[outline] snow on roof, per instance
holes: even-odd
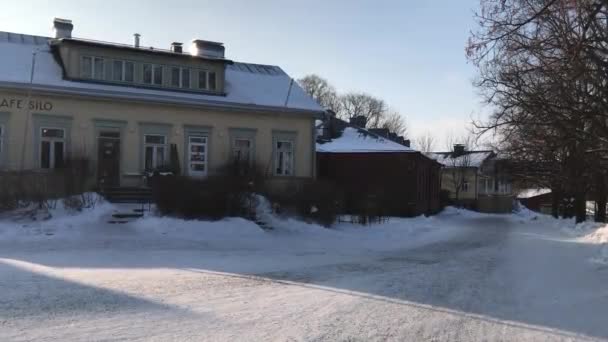
[[[551,193],[551,189],[525,189],[523,190],[522,190],[518,193],[517,198],[525,199],[534,197],[546,194]]]
[[[480,167],[485,160],[492,156],[493,152],[491,151],[467,151],[464,155],[454,158],[452,152],[436,152],[428,153],[427,156],[435,160],[441,164],[446,167]]]
[[[380,137],[363,130],[351,127],[346,127],[341,136],[325,143],[317,143],[316,148],[317,152],[330,153],[364,153],[387,152],[416,152],[413,149],[402,145],[385,138]]]
[[[50,38],[4,32],[0,32],[0,87],[16,87],[29,85],[33,52],[36,56],[32,89],[54,91],[65,93],[107,97],[130,98],[160,102],[168,102],[225,107],[252,108],[292,111],[322,112],[323,108],[309,96],[280,68],[276,66],[240,63],[229,65],[226,69],[225,96],[202,94],[158,89],[152,89],[87,82],[81,82],[64,79],[62,68],[51,51],[49,44]]]

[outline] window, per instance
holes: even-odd
[[[207,89],[207,83],[208,85],[207,78],[207,72],[205,71],[199,71],[199,76],[198,87],[201,89]]]
[[[83,56],[81,60],[81,77],[102,80],[104,79],[105,69],[104,59],[99,57],[95,57]]]
[[[144,158],[145,170],[153,170],[157,168],[166,164],[166,157],[167,151],[166,140],[166,136],[160,135],[144,135]]]
[[[509,194],[511,190],[511,187],[509,182],[503,179],[500,179],[498,182],[498,192],[501,194]]]
[[[217,87],[216,84],[216,73],[214,72],[208,72],[208,83],[209,89],[215,91]]]
[[[41,128],[40,143],[40,167],[43,169],[51,169],[63,167],[65,152],[65,130],[56,128]]]
[[[238,164],[249,165],[252,160],[252,141],[249,139],[239,138],[235,138],[233,142],[233,148],[232,152],[233,160]]]
[[[163,68],[161,65],[147,64],[143,64],[143,83],[153,85],[159,85],[159,86],[163,84]]]
[[[208,138],[205,136],[194,136],[188,136],[188,174],[193,177],[206,175],[207,171],[207,150]]]
[[[293,161],[294,146],[293,141],[277,140],[275,143],[275,175],[282,176],[293,176],[293,171],[294,159]]]
[[[469,182],[467,180],[463,180],[462,187],[462,192],[468,192],[469,190]]]
[[[184,88],[189,88],[191,87],[190,82],[190,69],[187,68],[173,67],[171,69],[171,84],[173,87]]]
[[[198,73],[198,88],[200,89],[207,90],[211,90],[215,91],[217,89],[216,78],[216,73],[211,71],[207,71],[201,70]]]
[[[114,60],[113,64],[112,81],[128,82],[134,82],[134,63],[129,61]]]

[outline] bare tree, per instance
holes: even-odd
[[[414,143],[416,148],[420,151],[424,153],[428,153],[433,151],[435,147],[435,138],[430,131],[428,131],[423,134],[420,135],[415,139]]]
[[[343,119],[348,120],[354,117],[363,116],[367,119],[367,127],[372,128],[379,128],[383,118],[385,117],[387,110],[387,106],[385,102],[368,94],[359,92],[351,92],[340,97],[341,107],[339,114]]]
[[[561,1],[557,0],[481,0],[481,10],[477,16],[479,30],[471,35],[467,49],[468,58],[477,66],[479,76],[476,84],[494,110],[488,121],[476,123],[478,133],[494,132],[503,151],[513,160],[519,175],[532,182],[550,184],[554,194],[576,198],[573,210],[578,222],[586,220],[585,203],[589,190],[601,189],[599,196],[604,207],[606,195],[606,168],[602,161],[608,160],[608,65],[605,58],[608,48],[608,0]]]
[[[305,92],[318,102],[322,107],[333,111],[336,113],[340,112],[340,100],[334,87],[325,79],[315,74],[311,74],[302,78],[297,81],[299,85],[303,88]]]
[[[394,110],[390,110],[385,113],[381,119],[379,126],[388,130],[398,135],[403,136],[407,135],[407,124],[404,116],[401,115],[398,111]]]

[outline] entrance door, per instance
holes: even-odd
[[[119,186],[120,182],[120,133],[115,131],[103,131],[99,133],[98,142],[98,183],[103,186],[111,187],[115,186]]]
[[[189,136],[188,141],[188,175],[192,177],[203,177],[207,175],[207,137],[203,136]]]

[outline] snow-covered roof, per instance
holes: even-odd
[[[143,88],[67,80],[63,78],[63,70],[53,54],[49,45],[50,38],[4,32],[0,32],[0,88],[18,88],[29,87],[33,52],[36,56],[32,86],[33,91],[43,91],[55,93],[117,98],[214,107],[224,107],[251,110],[268,110],[290,112],[323,112],[323,108],[300,88],[280,67],[267,65],[235,63],[226,67],[225,96]]]
[[[445,167],[480,167],[483,163],[486,160],[493,155],[493,151],[466,151],[465,154],[461,155],[457,157],[453,157],[453,152],[436,152],[428,153],[427,156],[435,160],[441,164]]]
[[[526,189],[522,190],[518,193],[517,198],[525,199],[534,197],[551,193],[551,189]]]
[[[367,153],[390,152],[417,152],[413,149],[384,138],[380,137],[365,130],[352,127],[346,127],[341,136],[328,142],[315,144],[317,152],[328,153]]]

